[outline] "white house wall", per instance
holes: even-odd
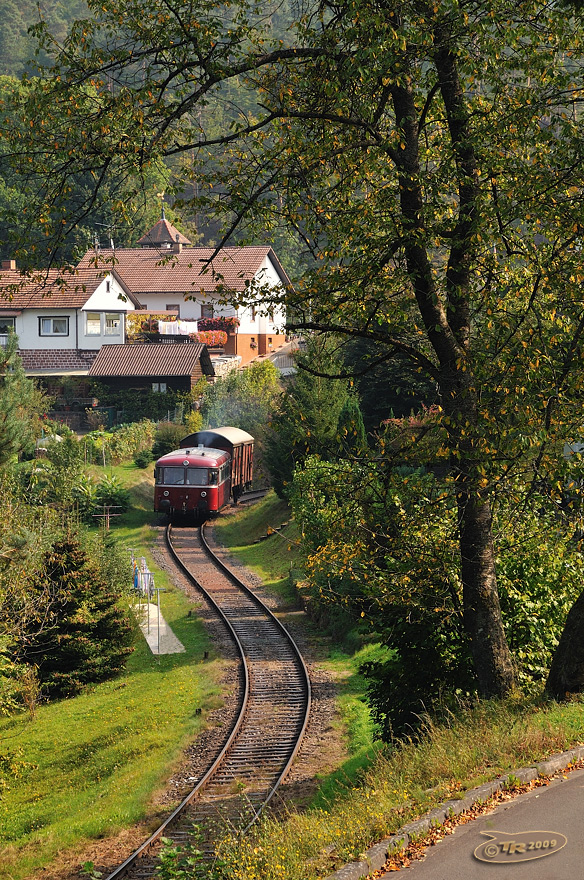
[[[262,307],[257,307],[255,320],[252,321],[251,308],[241,307],[237,310],[228,305],[219,303],[209,296],[206,297],[198,291],[191,294],[179,293],[147,293],[136,291],[137,296],[148,312],[166,312],[169,305],[178,305],[180,318],[184,320],[197,320],[201,318],[203,306],[213,304],[214,316],[238,316],[240,320],[239,332],[252,335],[275,335],[284,332],[285,318],[285,309],[279,308],[274,310],[273,321],[266,313],[262,314]],[[254,278],[259,286],[268,285],[274,289],[281,285],[280,275],[267,255]],[[190,295],[195,299],[184,299]]]
[[[266,335],[275,335],[284,332],[285,318],[285,310],[281,308],[274,309],[272,321],[267,313],[261,306],[256,306],[256,318],[252,321],[252,311],[251,307],[240,308],[238,314],[240,318],[239,333]],[[263,287],[267,285],[271,288],[277,288],[281,286],[281,280],[271,260],[266,256],[254,279],[258,286]]]
[[[26,309],[17,317],[15,330],[19,340],[19,349],[44,349],[48,350],[71,349],[78,347],[76,336],[76,322],[77,310],[71,309],[55,308],[54,310],[44,309]],[[68,336],[55,336],[39,335],[39,321],[40,317],[68,317]]]
[[[137,297],[149,312],[165,312],[168,305],[179,305],[180,320],[195,321],[201,319],[203,306],[213,304],[214,316],[233,316],[237,314],[233,307],[219,303],[210,297],[204,298],[202,294],[197,294],[195,300],[190,299],[186,300],[183,296],[191,294],[178,294],[174,293],[162,294],[142,293],[138,292]]]
[[[82,309],[50,308],[47,298],[47,307],[40,309],[26,308],[16,317],[15,331],[19,339],[19,349],[24,350],[69,350],[73,349],[88,350],[99,350],[103,344],[121,343],[125,341],[124,315],[128,311],[134,311],[134,305],[130,300],[123,301],[118,297],[122,290],[115,279],[111,279],[110,289],[108,292],[105,278]],[[64,317],[68,319],[68,335],[41,335],[39,331],[40,325],[39,318]],[[87,311],[99,313],[101,317],[100,334],[86,334]],[[120,333],[112,335],[105,333],[105,314],[120,314]]]
[[[113,276],[106,276],[88,300],[83,307],[83,311],[99,311],[126,312],[134,310],[134,305],[125,295],[123,289]]]

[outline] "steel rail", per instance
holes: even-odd
[[[158,842],[211,782],[227,761],[227,756],[241,731],[248,713],[250,698],[250,662],[235,628],[224,611],[209,592],[192,573],[180,557],[172,542],[172,528],[169,524],[166,530],[167,546],[175,562],[187,579],[203,593],[226,625],[236,647],[241,661],[240,666],[243,673],[244,686],[238,713],[232,729],[222,749],[198,783],[147,840],[105,879],[118,880],[134,867],[152,846]],[[261,601],[213,551],[206,540],[203,525],[200,529],[201,545],[215,567],[220,569],[237,590],[247,595],[283,636],[292,651],[302,679],[301,685],[305,693],[304,711],[294,744],[283,767],[260,804],[253,807],[253,818],[237,832],[244,835],[258,819],[272,799],[288,772],[297,754],[308,723],[311,704],[311,686],[307,669],[298,646],[288,631],[273,613]]]
[[[292,647],[303,676],[306,689],[306,704],[304,716],[301,728],[297,738],[296,744],[287,762],[268,795],[255,814],[253,819],[243,829],[242,834],[246,833],[258,819],[270,802],[287,774],[298,752],[308,724],[312,699],[310,677],[302,655],[295,641],[289,632],[271,610],[267,608],[249,587],[241,581],[223,560],[219,558],[210,547],[206,539],[203,525],[201,529],[201,539],[206,552],[210,555],[217,566],[255,601],[259,603],[263,609],[282,632]]]
[[[167,829],[195,798],[217,771],[242,726],[249,700],[250,686],[249,668],[241,642],[231,623],[215,600],[196,579],[179,558],[172,544],[171,535],[172,524],[168,523],[165,532],[167,547],[177,565],[181,570],[185,577],[201,591],[212,605],[228,629],[236,647],[241,662],[244,684],[239,710],[230,735],[217,757],[196,785],[164,821],[137,850],[132,853],[127,859],[105,878],[105,880],[119,880],[142,856],[149,848],[163,837]]]

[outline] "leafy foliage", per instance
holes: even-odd
[[[559,517],[547,516],[538,506],[519,512],[503,508],[497,519],[501,529],[498,544],[498,571],[503,617],[508,640],[516,662],[519,682],[527,687],[540,687],[547,677],[553,653],[558,644],[569,610],[581,592],[584,573],[584,557],[573,536],[572,528]]]
[[[373,464],[324,463],[309,459],[304,470],[295,473],[291,505],[301,525],[307,560],[307,591],[316,605],[344,605],[365,631],[378,636],[393,652],[389,660],[368,664],[364,669],[371,682],[369,696],[385,739],[418,726],[421,713],[438,705],[446,692],[473,692],[476,687],[462,615],[462,594],[457,564],[456,517],[451,504],[432,475],[419,472],[385,474]]]
[[[185,428],[182,424],[178,424],[171,422],[161,422],[156,426],[154,443],[152,449],[152,454],[156,460],[161,456],[180,448],[180,441],[185,435]]]
[[[335,458],[344,451],[364,445],[364,429],[358,405],[346,379],[332,379],[325,376],[339,367],[327,341],[323,338],[314,337],[309,340],[306,351],[297,356],[297,371],[293,379],[289,380],[270,421],[270,429],[266,442],[265,460],[273,481],[274,488],[280,497],[285,497],[291,485],[295,468],[303,463],[309,455],[318,455],[325,459]]]
[[[24,267],[33,272],[52,264],[75,264],[88,249],[102,243],[128,246],[135,242],[159,218],[160,202],[156,192],[164,191],[169,174],[163,163],[157,161],[144,176],[137,171],[119,182],[119,187],[106,184],[102,198],[94,199],[92,194],[93,182],[92,173],[86,170],[75,174],[70,188],[63,192],[65,212],[75,213],[79,221],[69,227],[66,236],[53,250],[46,234],[47,224],[63,220],[63,214],[58,208],[39,213],[33,206],[39,194],[37,174],[30,165],[28,174],[16,174],[4,143],[0,143],[0,253],[3,259],[17,259],[19,267]],[[19,80],[0,75],[0,127],[4,127],[10,117],[15,123],[22,137],[29,122],[14,117],[12,107],[26,100],[34,89],[35,78]],[[0,66],[4,39],[7,34],[5,28],[0,36]],[[81,2],[77,8],[81,10],[85,4]],[[143,183],[147,188],[139,193]],[[40,272],[39,281],[43,280]]]
[[[279,388],[278,379],[279,373],[270,361],[254,362],[242,372],[232,371],[205,389],[201,405],[201,415],[206,426],[213,428],[225,425],[232,425],[246,431],[259,440],[263,435]]]
[[[169,414],[178,411],[184,413],[190,410],[193,400],[191,393],[171,390],[164,392],[156,392],[148,390],[117,390],[100,386],[97,393],[102,407],[113,406],[124,423],[134,423],[146,420],[155,422],[168,419]]]
[[[155,431],[155,424],[146,418],[140,421],[116,426],[111,432],[100,431],[90,433],[82,439],[86,461],[102,464],[105,456],[107,461],[116,464],[133,459],[136,454],[143,451],[150,451],[154,441]]]
[[[307,559],[306,581],[301,587],[309,607],[321,615],[323,609],[345,608],[367,637],[379,637],[391,651],[387,659],[366,664],[364,670],[370,682],[369,696],[384,739],[416,730],[426,712],[437,712],[459,700],[472,697],[478,686],[472,670],[469,640],[464,626],[462,585],[459,576],[456,509],[441,480],[429,473],[404,466],[388,469],[373,459],[359,463],[331,463],[309,457],[303,470],[296,470],[291,501],[300,529]],[[570,607],[577,597],[584,572],[584,559],[571,538],[571,525],[558,518],[548,520],[545,539],[541,536],[541,500],[535,498],[532,509],[518,510],[514,503],[500,503],[497,509],[497,556],[504,624],[519,682],[526,687],[540,687]]]
[[[40,434],[41,428],[41,418],[48,407],[48,397],[37,388],[33,380],[26,376],[18,352],[18,340],[14,334],[10,334],[5,348],[0,349],[0,466],[5,465],[14,455],[33,454],[35,441]]]
[[[351,372],[355,377],[354,381],[366,430],[370,435],[379,430],[381,424],[388,418],[403,418],[420,411],[423,405],[428,406],[439,403],[435,383],[419,372],[405,356],[395,353],[389,356],[385,346],[354,337],[346,341],[339,354],[347,371]]]

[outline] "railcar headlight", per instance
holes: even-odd
[[[164,496],[167,497],[169,496],[169,491],[167,490],[166,489],[163,493]]]
[[[200,496],[200,497],[204,497],[203,498],[207,496],[207,492],[205,491],[201,491]]]

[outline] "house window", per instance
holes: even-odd
[[[167,383],[163,382],[153,382],[152,385],[152,391],[155,392],[160,392],[165,393],[167,390]]]
[[[86,335],[91,336],[99,336],[101,333],[101,318],[99,312],[88,312],[86,316]]]
[[[39,336],[69,336],[69,317],[41,317],[39,320]]]
[[[251,322],[255,322],[256,320],[257,313],[256,306],[254,305],[252,306],[251,307]]]
[[[177,314],[180,310],[180,308],[179,304],[166,304],[166,311],[171,312],[177,312]]]
[[[109,293],[111,289],[111,281],[108,279],[106,282],[106,292],[108,292]]]
[[[110,313],[112,314],[105,313],[105,336],[111,336],[120,335],[121,329],[121,317],[119,313]]]
[[[274,321],[274,309],[272,308],[268,311],[268,315],[269,321],[273,323]]]
[[[213,318],[214,314],[214,308],[212,304],[202,304],[201,309],[201,318]]]
[[[15,317],[0,317],[0,334],[7,334],[12,331],[13,333],[15,330]]]

